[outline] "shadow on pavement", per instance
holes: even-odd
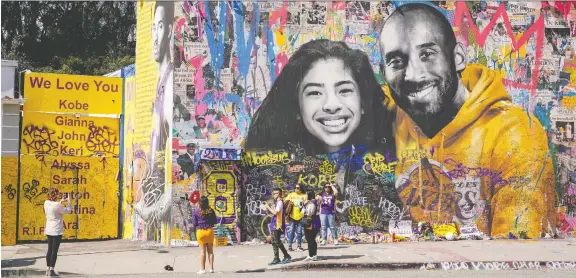
[[[245,270],[239,270],[234,273],[252,273],[265,272],[266,270],[266,268],[259,268],[261,269]]]
[[[318,250],[326,250],[341,249],[348,248],[351,246],[332,246],[320,247],[319,245]]]
[[[36,277],[45,276],[46,272],[45,270],[31,269],[2,269],[1,272],[1,277]],[[77,273],[65,272],[58,272],[59,275],[64,277],[68,276],[75,277],[87,277],[87,275]]]
[[[24,267],[34,265],[37,259],[43,258],[45,257],[35,257],[31,258],[27,258],[15,259],[3,260],[1,261],[1,265],[2,269],[6,268],[7,267]]]
[[[355,259],[360,258],[365,256],[363,255],[341,255],[337,256],[318,256],[318,261],[330,260],[334,260],[351,259]]]

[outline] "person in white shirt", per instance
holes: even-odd
[[[59,195],[59,191],[55,188],[50,188],[48,195],[48,200],[45,201],[44,206],[44,210],[46,218],[45,234],[48,238],[48,249],[46,257],[47,267],[46,276],[60,276],[54,271],[58,251],[64,230],[63,215],[72,213],[71,204],[68,197],[66,199],[62,198],[59,202],[57,199]],[[67,207],[63,206],[62,202],[67,202]]]

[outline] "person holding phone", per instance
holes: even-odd
[[[72,213],[71,203],[67,195],[59,201],[56,200],[60,194],[58,189],[54,188],[51,188],[48,193],[48,198],[44,203],[44,210],[46,218],[45,233],[48,239],[48,249],[46,257],[47,267],[46,276],[53,276],[51,277],[59,276],[54,269],[60,244],[64,230],[64,226],[63,215]],[[67,202],[66,208],[62,203]]]

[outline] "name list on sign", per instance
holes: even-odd
[[[55,90],[65,92],[87,92],[106,93],[121,93],[121,87],[114,79],[110,78],[110,80],[105,79],[84,81],[68,80],[63,77],[57,77],[51,80],[47,78],[39,76],[29,76],[29,80],[30,88],[35,89]],[[90,107],[90,103],[77,100],[59,99],[58,102],[58,109],[65,110],[81,110],[88,111]]]

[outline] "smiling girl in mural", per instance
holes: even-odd
[[[302,147],[307,155],[334,152],[356,145],[371,147],[377,144],[381,138],[391,138],[391,118],[385,115],[384,105],[387,101],[375,77],[366,53],[349,48],[345,43],[322,39],[307,42],[296,51],[282,70],[262,104],[255,114],[247,135],[245,145],[247,149],[286,149],[291,144]]]

